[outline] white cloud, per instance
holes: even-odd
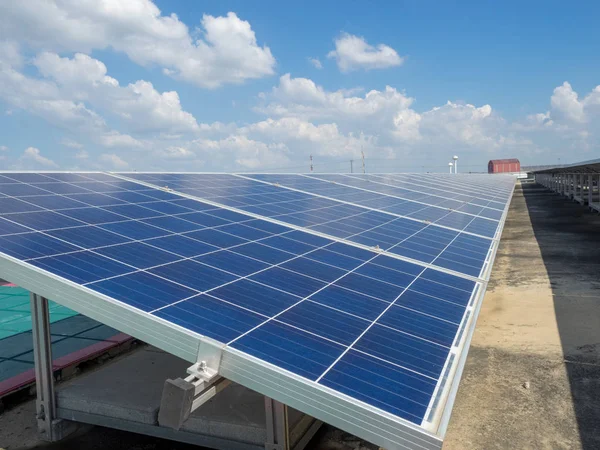
[[[20,159],[20,161],[24,167],[29,167],[34,168],[38,166],[41,166],[45,168],[56,168],[59,166],[54,161],[41,155],[40,149],[33,147],[28,147],[24,152]]]
[[[55,83],[45,80],[36,79],[25,75],[14,68],[9,60],[0,60],[0,98],[16,108],[23,109],[41,117],[53,125],[82,132],[88,132],[104,128],[105,124],[103,118],[93,111],[87,108],[83,102],[68,98],[67,94],[63,93]]]
[[[111,131],[99,136],[98,140],[101,145],[108,148],[113,148],[142,147],[143,143],[129,135],[120,133],[116,131]]]
[[[61,144],[67,147],[80,150],[83,149],[83,145],[76,141],[70,138],[64,138],[61,140]]]
[[[5,151],[9,151],[10,149],[10,148],[4,145],[1,145],[0,147],[0,151],[5,152]]]
[[[307,120],[324,119],[338,119],[363,121],[367,117],[386,120],[391,124],[391,117],[399,111],[405,110],[411,106],[415,100],[387,85],[384,91],[372,90],[368,92],[362,97],[354,96],[355,90],[349,90],[327,91],[308,78],[293,78],[287,73],[280,78],[279,85],[273,88],[272,92],[261,96],[269,102],[256,110],[265,114],[286,117],[299,117]]]
[[[44,76],[54,79],[61,87],[63,91],[69,90],[69,94],[80,100],[85,100],[94,106],[113,114],[126,121],[133,130],[140,132],[147,131],[192,132],[198,130],[198,125],[194,116],[183,110],[177,92],[174,91],[159,93],[150,82],[140,80],[122,88],[117,80],[107,75],[107,68],[102,62],[83,54],[77,54],[72,58],[62,58],[54,53],[45,52],[39,55],[34,59],[34,63]]]
[[[555,88],[551,99],[551,105],[554,113],[568,120],[575,122],[585,122],[584,104],[579,101],[578,94],[574,91],[569,83],[565,81],[562,85]]]
[[[129,0],[125,2],[89,0],[29,0],[25,2],[0,2],[0,37],[25,40],[33,47],[53,51],[65,51],[89,53],[95,49],[105,49],[109,47],[127,54],[130,59],[143,66],[159,65],[166,74],[204,87],[213,88],[228,83],[241,83],[248,79],[260,78],[274,73],[275,59],[267,46],[260,46],[249,22],[241,20],[233,11],[222,17],[202,16],[199,38],[174,14],[164,16],[151,0]]]
[[[323,67],[323,66],[321,62],[318,58],[308,58],[308,60],[312,66],[313,64],[313,66],[318,69],[322,69]]]
[[[129,167],[129,164],[116,154],[102,154],[99,159],[101,163],[106,165],[112,169],[123,170]]]
[[[282,143],[267,143],[260,141],[251,139],[246,136],[240,135],[233,135],[224,139],[218,140],[198,140],[194,143],[197,149],[231,170],[235,167],[250,170],[261,168],[269,168],[289,165],[290,161],[287,147]],[[230,164],[232,160],[236,165]]]
[[[89,158],[89,153],[85,150],[80,150],[80,151],[76,153],[75,158],[81,160],[85,160]]]
[[[184,159],[192,159],[196,157],[195,153],[189,149],[181,146],[170,146],[165,148],[158,151],[157,155],[165,159],[177,159],[175,160]]]
[[[44,52],[39,54],[33,59],[33,63],[38,69],[42,75],[49,78],[53,78],[61,84],[76,88],[82,85],[87,89],[92,85],[100,83],[112,84],[114,79],[106,76],[107,68],[102,62],[84,54],[76,53],[72,59],[66,58],[61,58],[58,54],[50,52]]]
[[[9,66],[18,68],[22,67],[23,59],[20,52],[19,44],[14,41],[0,41],[0,64],[4,63]]]
[[[382,69],[401,65],[404,61],[393,48],[383,44],[379,44],[376,46],[369,45],[364,38],[346,33],[342,33],[339,37],[335,39],[335,49],[328,53],[327,57],[336,60],[339,69],[343,72],[347,72],[360,69],[368,70],[377,69]]]
[[[459,104],[448,101],[444,106],[434,108],[421,114],[421,118],[419,126],[421,134],[425,134],[431,138],[436,137],[446,140],[450,139],[456,142],[484,149],[490,149],[495,146],[498,138],[497,134],[502,125],[493,118],[491,105],[484,105],[479,107],[469,104]]]
[[[255,110],[271,117],[242,128],[241,132],[254,139],[286,143],[292,155],[312,153],[327,158],[356,158],[362,149],[372,158],[387,160],[408,156],[407,160],[423,160],[429,164],[445,160],[445,153],[460,150],[465,157],[485,158],[493,152],[518,150],[519,152],[538,151],[531,140],[517,135],[507,122],[495,113],[490,105],[479,106],[448,101],[445,105],[418,112],[414,107],[415,99],[389,85],[383,90],[372,90],[358,96],[359,89],[328,91],[307,78],[293,78],[288,74],[281,77],[278,85],[269,92],[261,95],[261,104]],[[391,166],[381,161],[380,170],[390,170]]]

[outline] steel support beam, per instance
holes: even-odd
[[[265,396],[266,429],[267,439],[265,446],[265,450],[291,450],[290,445],[288,415],[287,406],[277,401]]]
[[[48,299],[31,292],[30,297],[35,375],[36,379],[36,417],[38,430],[43,440],[52,442],[60,440],[73,431],[77,427],[72,422],[64,421],[56,418],[56,400],[54,386],[54,379],[50,327]]]

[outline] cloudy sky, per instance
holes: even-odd
[[[363,150],[368,171],[446,171],[449,158],[458,153],[462,170],[483,171],[490,158],[517,157],[525,164],[557,164],[600,157],[600,3],[482,1],[466,2],[416,1],[379,2],[353,1],[260,2],[115,0],[29,0],[0,2],[0,163],[4,169],[258,171],[307,171],[312,154],[315,171],[349,171],[351,158],[357,163]]]

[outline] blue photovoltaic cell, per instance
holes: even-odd
[[[20,225],[4,219],[0,218],[0,235],[6,235],[31,231],[29,229]]]
[[[364,294],[373,296],[381,300],[389,302],[394,301],[404,289],[403,287],[383,282],[376,279],[369,278],[354,273],[350,273],[335,283],[336,286],[340,286]]]
[[[241,276],[247,276],[251,274],[265,269],[269,267],[269,264],[228,251],[221,251],[195,258],[195,260],[204,264]]]
[[[2,252],[14,257],[25,260],[27,259],[60,254],[78,250],[79,248],[41,233],[34,232],[21,234],[9,235],[0,237],[0,246]]]
[[[96,252],[115,260],[125,262],[139,269],[143,269],[159,265],[173,262],[182,259],[177,255],[161,250],[145,243],[134,242],[97,249]],[[147,242],[151,244],[152,240]]]
[[[389,306],[388,302],[337,286],[331,285],[313,295],[309,300],[329,307],[370,320],[374,320]]]
[[[65,229],[59,229],[48,231],[46,233],[61,240],[69,242],[73,244],[87,249],[119,244],[130,241],[132,240],[127,237],[98,228],[93,228],[93,233],[90,233],[90,228],[85,226]]]
[[[451,346],[458,328],[458,324],[437,318],[402,307],[394,305],[387,311],[383,315],[378,323],[385,325],[398,330],[402,330],[417,337],[449,347]]]
[[[420,423],[424,416],[436,384],[434,380],[366,354],[350,350],[327,374],[320,383],[324,385],[371,405],[415,423]]]
[[[296,273],[275,267],[266,271],[253,275],[250,279],[266,285],[271,286],[296,295],[303,297],[307,296],[326,285],[327,283]]]
[[[39,211],[41,208],[31,204],[21,201],[17,199],[2,197],[4,198],[0,198],[0,211],[7,213],[25,212],[34,211]]]
[[[343,269],[320,263],[316,261],[301,257],[302,258],[296,258],[281,265],[281,267],[295,272],[304,274],[325,282],[332,282],[344,275],[347,271]]]
[[[103,281],[88,285],[88,287],[98,292],[106,295],[143,311],[149,311],[169,305],[194,295],[194,291],[179,285],[144,272],[137,272],[132,274]]]
[[[166,319],[176,324],[223,342],[228,342],[262,322],[263,318],[256,314],[228,304],[206,295],[200,295],[181,303],[160,310],[155,315]]]
[[[204,265],[191,260],[187,260],[178,262],[149,270],[149,272],[175,282],[181,285],[194,289],[199,292],[205,291],[231,281],[237,278],[236,276],[227,272]]]
[[[241,280],[237,282],[225,285],[210,292],[210,296],[214,297],[270,317],[281,312],[299,301],[301,298],[285,292],[247,280]]]
[[[47,270],[71,281],[82,284],[120,275],[131,272],[133,268],[91,252],[86,251],[38,259],[29,262],[40,268]]]
[[[176,217],[170,216],[164,217],[158,217],[150,219],[146,219],[142,220],[143,223],[167,230],[173,233],[181,233],[199,230],[205,227],[204,226],[185,220],[180,219]]]
[[[164,236],[170,234],[168,231],[143,223],[135,221],[129,221],[125,222],[118,222],[100,225],[101,228],[116,233],[134,240],[146,239]]]
[[[218,250],[219,247],[195,240],[182,235],[171,235],[146,241],[153,246],[178,255],[189,258],[192,257],[197,256]]]
[[[340,345],[319,337],[277,322],[270,321],[248,334],[233,342],[230,346],[304,377],[314,380],[329,367],[343,351],[344,347]]]
[[[350,345],[371,323],[367,320],[353,316],[319,304],[311,302],[303,302],[286,311],[279,316],[277,320],[300,329],[310,332],[344,345]]]
[[[448,355],[448,348],[413,336],[409,334],[400,332],[393,329],[381,326],[376,324],[367,331],[354,347],[355,349],[417,372],[424,375],[437,379],[441,373],[444,364]]]
[[[464,317],[490,253],[514,182],[502,177],[452,177],[437,175],[253,175],[246,177],[223,174],[124,174],[159,188],[98,173],[13,173],[0,176],[0,252],[174,324],[214,339],[278,367],[420,425]],[[277,223],[252,217],[242,211],[272,218]],[[199,199],[183,198],[179,192]]]

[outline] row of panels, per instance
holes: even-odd
[[[481,206],[487,205],[498,210],[509,196],[512,188],[511,181],[494,180],[469,174],[469,183],[463,182],[461,177],[437,174],[416,176],[405,174],[376,174],[358,175],[361,178],[393,186],[419,190],[425,189],[432,194],[443,197],[464,201],[468,199],[468,203]],[[472,177],[475,177],[475,182]],[[357,175],[350,176],[357,177]]]
[[[433,263],[438,266],[476,277],[480,275],[492,244],[491,240],[427,223],[394,216],[381,212],[306,194],[246,180],[220,175],[159,174],[131,174],[135,178],[159,186],[167,186],[180,192],[289,224],[319,232],[334,237],[376,248],[429,264]],[[254,188],[263,192],[267,188],[276,191],[271,193],[252,194]],[[494,222],[493,233],[499,225]],[[473,221],[473,216],[463,216]],[[239,192],[251,192],[244,195]]]
[[[472,281],[279,225],[160,190],[100,175],[61,174],[64,194],[50,195],[45,178],[56,175],[10,174],[10,180],[23,180],[23,190],[5,198],[41,208],[28,211],[2,211],[0,246],[2,252],[130,306],[229,345],[296,374],[362,400],[418,424],[422,420],[476,284]],[[100,200],[96,205],[51,210],[53,202],[63,208],[84,194],[87,201]],[[124,203],[102,206],[110,198]],[[367,222],[348,222],[363,228]],[[71,191],[85,187],[91,193]],[[377,218],[367,217],[369,226]]]
[[[44,182],[26,184],[20,192],[13,192],[16,188],[14,183],[3,185],[12,187],[10,192],[21,196],[0,198],[0,207],[10,222],[0,221],[0,234],[12,234],[25,232],[16,225],[28,226],[45,231],[68,235],[71,229],[87,224],[95,225],[106,231],[124,234],[133,239],[156,238],[172,232],[183,233],[195,231],[202,227],[214,227],[226,223],[222,217],[234,214],[202,203],[184,199],[170,193],[123,181],[102,182],[76,181],[69,183]],[[491,242],[471,235],[460,235],[453,231],[417,222],[318,198],[306,199],[306,195],[290,191],[289,195],[302,197],[293,201],[288,197],[282,203],[240,208],[257,214],[354,242],[392,252],[396,254],[428,263],[436,261],[436,265],[474,276],[479,276]],[[142,221],[129,232],[132,221]],[[104,235],[99,233],[97,239]]]
[[[498,220],[481,217],[468,213],[455,211],[451,208],[432,206],[428,204],[332,183],[296,175],[252,175],[241,177],[219,174],[148,174],[126,174],[131,178],[151,183],[157,186],[165,186],[199,198],[242,209],[270,205],[275,210],[287,207],[296,207],[284,203],[298,199],[304,199],[313,201],[317,198],[333,201],[337,203],[344,202],[356,208],[366,208],[397,216],[407,217],[419,221],[487,237],[493,238],[498,226]],[[501,218],[502,211],[486,208],[493,215]],[[304,188],[299,191],[289,189],[298,189],[297,184],[301,181]],[[426,198],[428,194],[419,194]]]

